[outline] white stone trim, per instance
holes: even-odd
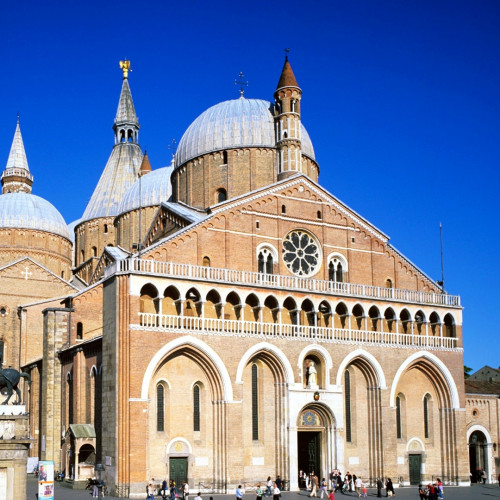
[[[420,450],[417,451],[425,451],[425,446],[423,442],[420,438],[416,437],[413,437],[409,439],[406,445],[406,450],[407,452],[411,451],[410,448],[410,444],[414,441],[418,442],[420,446]]]
[[[148,398],[149,387],[155,370],[163,358],[172,350],[183,345],[190,345],[197,348],[209,357],[217,369],[221,379],[224,395],[224,401],[233,401],[233,394],[231,380],[228,372],[222,360],[216,352],[208,345],[199,339],[189,336],[184,336],[173,340],[165,345],[157,351],[149,363],[144,375],[141,391],[141,398],[146,399]]]
[[[491,436],[489,432],[486,428],[479,424],[476,424],[467,429],[466,437],[467,441],[467,444],[470,438],[470,437],[473,432],[478,431],[482,432],[485,436],[487,440],[487,444],[492,444],[492,441]]]
[[[297,365],[301,381],[303,380],[303,367],[304,361],[307,355],[315,351],[319,353],[323,359],[325,364],[325,375],[324,386],[326,390],[330,390],[330,373],[333,367],[332,359],[330,354],[323,346],[316,344],[310,344],[302,349],[299,355]]]
[[[377,375],[378,380],[379,388],[384,390],[387,389],[385,376],[382,368],[380,364],[374,356],[368,352],[363,349],[357,349],[346,356],[343,360],[339,367],[337,374],[336,381],[336,385],[340,387],[342,384],[342,377],[344,372],[347,367],[354,359],[359,357],[362,358],[371,364],[375,371]]]
[[[458,391],[452,375],[449,370],[443,362],[433,354],[425,351],[420,351],[410,356],[401,364],[394,378],[391,388],[389,403],[391,407],[395,408],[395,395],[398,383],[401,377],[408,367],[415,361],[421,358],[423,358],[431,362],[439,371],[444,378],[448,386],[450,392],[452,408],[459,409],[460,405]]]
[[[191,444],[190,443],[188,440],[182,437],[175,437],[167,444],[166,449],[167,454],[171,453],[170,452],[169,450],[174,443],[179,441],[185,443],[188,448],[189,454],[191,454],[193,453]]]
[[[290,385],[294,385],[294,375],[292,367],[287,357],[280,349],[273,345],[266,342],[261,342],[249,348],[243,355],[238,365],[235,382],[239,384],[243,383],[242,377],[244,368],[245,368],[249,361],[257,352],[266,351],[275,355],[281,363],[285,372],[286,382]]]

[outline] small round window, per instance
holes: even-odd
[[[321,263],[321,256],[320,247],[316,239],[308,232],[300,230],[294,230],[287,234],[283,241],[282,248],[282,257],[285,264],[292,273],[298,276],[311,276],[317,272]]]
[[[8,307],[3,305],[1,306],[0,307],[0,317],[3,317],[8,315],[9,311]]]

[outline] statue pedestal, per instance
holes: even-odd
[[[0,491],[4,491],[6,500],[26,500],[26,473],[27,461],[30,445],[35,441],[29,438],[29,419],[27,415],[18,412],[25,413],[25,407],[16,405],[2,405],[0,407]],[[6,408],[5,412],[1,413]]]

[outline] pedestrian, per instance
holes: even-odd
[[[482,470],[481,474],[481,478],[483,482],[483,484],[486,484],[487,476],[487,474],[485,470]]]
[[[177,494],[177,489],[175,481],[171,480],[170,481],[170,496],[169,500],[175,500],[178,495]]]
[[[386,483],[386,497],[395,495],[395,493],[392,481],[390,478],[387,478]],[[390,496],[389,494],[390,492]]]
[[[334,491],[333,489],[332,489],[329,494],[328,496],[328,500],[335,500]]]
[[[183,489],[182,487],[183,492],[183,496],[184,500],[189,500],[189,487],[187,482],[185,481],[183,481]]]
[[[236,500],[242,500],[243,496],[242,486],[241,484],[237,486],[236,493]]]
[[[361,493],[362,483],[363,485],[361,478],[357,477],[356,478],[354,481],[356,494],[357,493],[358,493],[358,497],[361,497]]]
[[[438,498],[443,499],[444,497],[443,483],[442,482],[440,478],[438,478],[436,479],[437,487],[437,494]]]
[[[320,485],[320,497],[322,500],[324,496],[327,497],[328,495],[327,489],[327,485],[325,479],[326,478],[323,478]]]
[[[318,478],[313,471],[311,481],[312,487],[311,494],[308,496],[311,497],[317,497],[318,479]]]
[[[419,485],[418,493],[420,497],[420,500],[427,500],[427,496],[424,488],[422,484]]]
[[[162,481],[161,490],[161,494],[163,499],[167,499],[165,498],[169,495],[167,494],[168,486],[167,480],[166,478]]]
[[[377,497],[382,497],[382,493],[383,483],[379,476],[378,478],[377,476],[377,483],[376,481],[377,491]]]
[[[150,500],[154,500],[154,493],[153,484],[150,482],[147,487],[147,499]]]
[[[268,476],[266,484],[266,489],[265,496],[271,496],[272,494],[272,481],[270,476]]]
[[[280,490],[281,492],[283,489],[283,482],[279,475],[277,475],[275,482],[277,486]]]
[[[342,492],[343,481],[342,480],[342,476],[339,470],[338,472],[336,482],[336,484],[334,492],[340,491]]]
[[[201,494],[199,491],[196,496],[195,495],[194,500],[202,500],[201,495]]]
[[[363,484],[362,487],[362,495],[365,499],[367,496],[367,488],[365,484]]]
[[[500,474],[498,474],[498,479],[497,477],[499,485],[500,488]]]
[[[273,500],[279,500],[281,492],[277,485],[276,481],[273,486]]]
[[[260,482],[257,486],[256,493],[256,500],[262,500],[263,495],[263,491]]]

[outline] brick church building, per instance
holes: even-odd
[[[390,244],[388,236],[321,186],[313,144],[301,120],[301,89],[286,59],[271,102],[243,97],[219,103],[204,111],[185,131],[172,162],[154,171],[139,144],[139,126],[129,85],[127,60],[122,64],[123,82],[113,129],[115,145],[82,217],[68,227],[54,206],[31,193],[32,181],[18,123],[3,180],[0,207],[0,331],[4,367],[13,366],[31,374],[32,383],[27,398],[32,436],[37,440],[31,455],[54,461],[73,483],[94,475],[94,465],[101,461],[109,490],[122,497],[142,497],[149,478],[187,480],[194,490],[226,492],[243,483],[248,487],[278,474],[297,490],[299,470],[325,477],[332,468],[350,471],[372,484],[381,476],[413,484],[439,477],[449,484],[469,484],[462,341],[462,310],[459,297],[445,293],[440,286]]]

